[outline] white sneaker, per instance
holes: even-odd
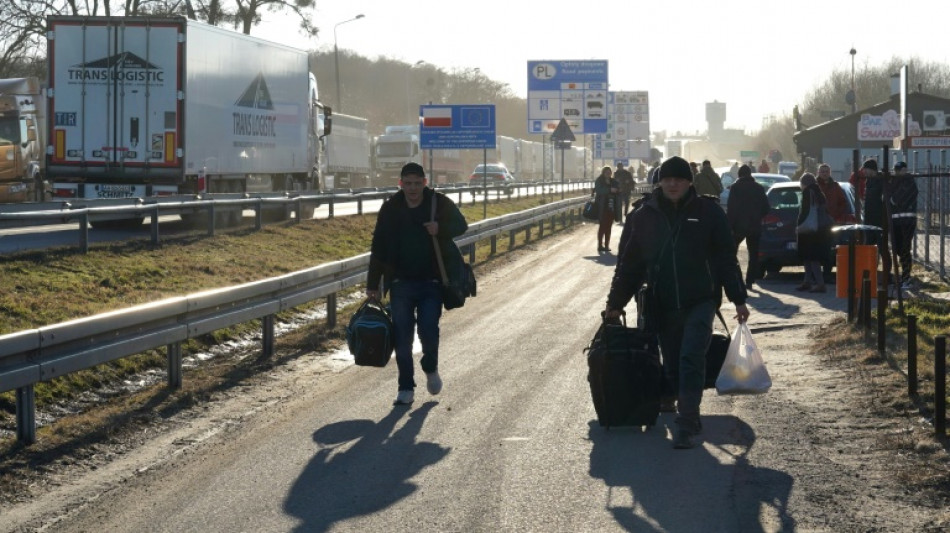
[[[409,405],[413,403],[414,399],[414,390],[401,390],[397,392],[397,396],[393,404],[396,405]]]
[[[433,395],[437,395],[442,391],[443,383],[437,371],[436,372],[428,373],[426,374],[427,378],[427,389],[429,393]]]

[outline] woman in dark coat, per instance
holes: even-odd
[[[599,215],[598,238],[598,252],[611,251],[609,245],[612,225],[615,220],[615,212],[619,205],[620,183],[612,177],[612,168],[606,165],[595,181],[594,187],[596,208]]]
[[[799,215],[797,221],[797,243],[798,255],[802,259],[805,269],[804,281],[795,290],[817,293],[825,293],[826,289],[822,272],[822,262],[827,260],[830,252],[831,240],[831,229],[833,222],[827,211],[827,202],[817,183],[815,176],[810,173],[804,173],[799,180],[802,191],[802,198]],[[802,226],[813,210],[817,221],[817,231]]]

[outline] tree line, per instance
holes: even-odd
[[[317,78],[322,101],[338,112],[361,116],[368,120],[371,135],[379,134],[388,125],[411,123],[416,120],[419,105],[430,103],[460,104],[467,103],[490,103],[496,105],[497,134],[527,139],[527,101],[514,94],[508,84],[492,80],[477,69],[446,69],[421,61],[414,64],[388,57],[367,58],[346,50],[316,50],[311,53],[311,67]],[[283,11],[295,14],[299,22],[299,31],[315,37],[321,29],[310,21],[315,0],[0,0],[0,69],[0,78],[28,76],[46,77],[46,15],[123,16],[170,15],[181,16],[249,34],[267,12]],[[852,85],[850,70],[836,70],[829,73],[825,81],[805,94],[799,102],[790,102],[755,134],[755,149],[763,153],[778,148],[789,160],[796,152],[792,139],[797,126],[804,128],[828,121],[829,112],[850,110],[845,98]],[[905,64],[909,66],[910,89],[950,98],[950,69],[947,64],[895,57],[883,65],[863,65],[853,73],[858,110],[887,100],[890,95],[890,78]],[[793,109],[797,104],[800,114],[799,125],[793,118]],[[340,80],[337,84],[335,63],[339,61]]]

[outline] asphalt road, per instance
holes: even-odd
[[[844,305],[831,294],[805,295],[791,291],[800,273],[765,281],[752,302],[752,321],[765,348],[777,385],[768,396],[722,397],[708,392],[704,401],[704,429],[700,446],[688,451],[671,449],[672,415],[664,414],[653,429],[601,428],[597,425],[586,379],[585,347],[597,327],[615,258],[595,253],[595,226],[585,225],[579,230],[534,244],[535,251],[501,259],[480,274],[479,296],[443,317],[440,368],[446,388],[434,398],[419,387],[412,407],[395,407],[396,364],[381,369],[357,368],[335,356],[316,355],[302,359],[293,371],[214,404],[201,416],[142,450],[120,457],[98,471],[34,504],[8,510],[8,520],[34,518],[58,505],[67,509],[43,531],[232,531],[581,532],[626,531],[717,532],[817,530],[861,530],[887,524],[861,521],[867,503],[852,492],[871,485],[883,492],[885,481],[860,479],[874,462],[864,441],[856,442],[855,462],[834,435],[825,443],[819,432],[842,424],[809,421],[843,402],[834,396],[837,379],[802,351],[808,343],[804,327],[828,321]],[[887,494],[871,501],[890,526],[909,519],[886,505]],[[813,428],[806,439],[797,437],[795,426]],[[728,303],[724,315],[734,324]]]

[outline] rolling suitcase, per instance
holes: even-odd
[[[588,379],[592,397],[599,424],[608,428],[614,426],[644,426],[651,427],[656,424],[660,409],[662,370],[656,336],[638,328],[628,328],[624,318],[620,323],[604,322],[586,349],[588,362]]]

